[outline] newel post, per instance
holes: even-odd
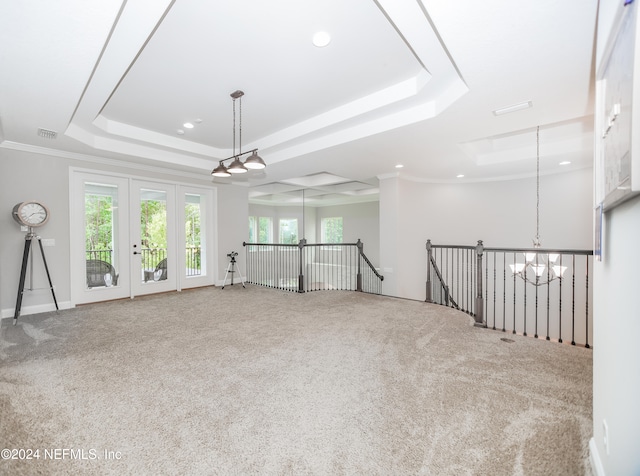
[[[434,301],[432,301],[432,292],[431,271],[432,249],[431,239],[428,239],[426,243],[427,254],[426,273],[427,277],[426,286],[426,297],[425,301],[430,303]]]
[[[359,238],[358,239],[356,245],[358,250],[357,269],[357,275],[356,292],[362,292],[362,282],[361,263],[363,252],[363,244]]]
[[[298,293],[304,293],[304,276],[303,272],[304,264],[304,247],[306,246],[307,240],[304,238],[300,240],[298,245],[299,249],[299,265],[298,288]]]
[[[477,292],[475,300],[475,325],[478,326],[485,327],[484,318],[484,305],[482,281],[483,257],[484,248],[482,240],[479,240],[476,247],[477,263],[477,271],[476,288]]]

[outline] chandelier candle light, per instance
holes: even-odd
[[[517,275],[525,281],[538,286],[547,284],[556,279],[561,279],[567,267],[562,265],[561,258],[559,264],[556,263],[560,257],[560,253],[547,253],[536,251],[541,247],[541,243],[539,231],[540,215],[540,164],[539,141],[539,125],[536,130],[536,154],[537,160],[536,179],[537,177],[536,190],[537,197],[536,206],[536,234],[533,240],[534,251],[524,253],[525,259],[525,263],[517,263],[509,265],[513,274]],[[534,279],[529,279],[529,272],[533,273]]]
[[[263,159],[257,153],[258,149],[253,149],[242,153],[242,97],[245,93],[241,90],[237,90],[231,94],[233,109],[233,156],[219,161],[219,165],[210,174],[216,177],[229,177],[233,174],[238,174],[245,173],[250,169],[264,169],[266,165]],[[238,154],[236,154],[236,100],[239,100],[239,141]],[[243,162],[239,159],[246,154],[252,154]],[[228,167],[224,165],[224,161],[233,160]]]

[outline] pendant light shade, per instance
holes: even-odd
[[[257,155],[257,151],[254,150],[251,156],[245,160],[244,164],[247,169],[252,169],[254,170],[263,169],[267,166],[264,161],[261,157]]]
[[[219,177],[230,177],[231,175],[228,170],[223,164],[220,160],[219,166],[214,169],[211,173],[212,176]]]
[[[237,174],[246,173],[248,170],[245,166],[240,160],[238,156],[237,155],[231,164],[227,169],[229,173],[233,174]]]

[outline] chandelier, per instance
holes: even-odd
[[[524,253],[525,263],[515,263],[509,265],[513,274],[517,275],[525,281],[537,286],[544,285],[556,279],[562,279],[563,275],[567,268],[566,266],[562,266],[562,261],[559,253],[555,253],[538,251],[541,247],[541,243],[539,230],[540,216],[540,169],[539,136],[539,125],[536,130],[536,195],[537,199],[536,204],[536,234],[533,240],[533,250]]]
[[[253,149],[242,153],[242,97],[245,93],[241,90],[237,90],[230,94],[233,106],[233,156],[219,161],[219,164],[210,174],[216,177],[229,177],[233,174],[240,174],[245,173],[250,169],[262,169],[266,167],[264,160],[257,154],[258,149]],[[239,129],[238,152],[236,155],[236,99],[239,103]],[[242,162],[240,158],[247,154],[252,154]],[[225,161],[232,161],[230,165],[226,166],[224,164]]]

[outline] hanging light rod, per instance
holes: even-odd
[[[540,127],[537,125],[536,132],[536,234],[533,240],[533,250],[524,251],[525,263],[515,263],[509,265],[513,274],[518,276],[527,282],[537,286],[545,285],[556,279],[562,279],[567,267],[562,265],[562,254],[541,250],[540,225]],[[529,278],[529,274],[533,276],[533,279]],[[557,265],[558,258],[560,259]]]
[[[230,94],[233,105],[233,155],[225,159],[219,161],[219,165],[210,174],[216,177],[229,177],[233,174],[238,174],[245,173],[250,169],[258,170],[266,167],[264,160],[257,154],[258,148],[247,151],[242,153],[242,97],[245,93],[239,89]],[[236,155],[236,110],[235,103],[239,99],[239,114],[240,118],[239,123],[239,142],[238,152]],[[243,162],[239,159],[250,152],[252,154]],[[232,162],[228,167],[224,165],[224,161],[232,160]]]

